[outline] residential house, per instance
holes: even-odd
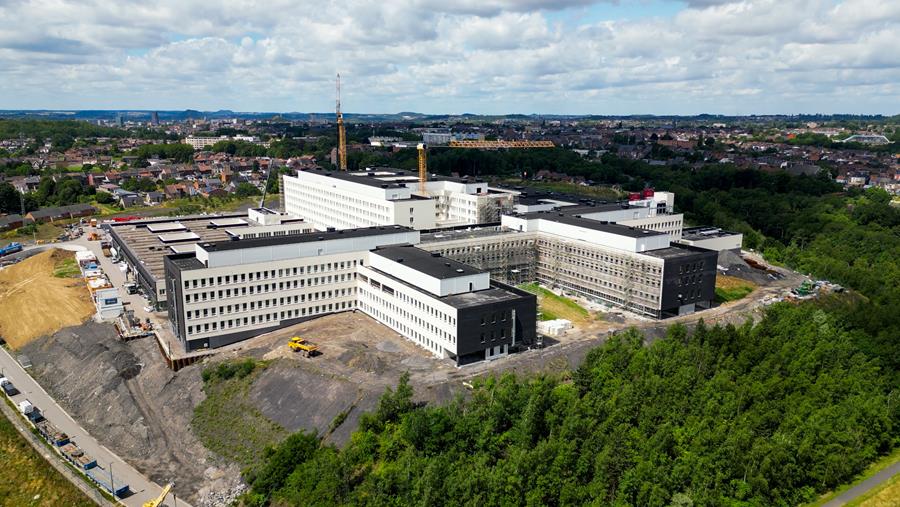
[[[16,229],[24,225],[24,219],[21,215],[17,214],[11,214],[1,217],[0,218],[0,231],[6,231]]]
[[[164,201],[166,197],[165,193],[157,191],[151,191],[144,194],[144,204],[149,205],[155,205],[160,203]]]
[[[141,202],[141,198],[139,194],[120,188],[118,188],[113,191],[113,195],[118,201],[120,205],[124,208],[130,207],[136,205]]]
[[[40,183],[40,176],[27,176],[13,181],[13,185],[19,192],[23,193],[27,193],[35,191],[38,187]]]
[[[190,194],[186,187],[182,182],[177,184],[173,184],[165,185],[164,189],[164,193],[167,199],[176,199],[185,197]]]
[[[94,214],[98,211],[91,206],[86,204],[74,204],[66,206],[45,208],[30,212],[26,215],[25,219],[38,223],[53,222],[57,220],[89,216]]]

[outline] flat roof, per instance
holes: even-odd
[[[173,253],[179,254],[184,253],[191,253],[195,252],[195,247],[196,243],[179,243],[168,246]]]
[[[535,205],[547,200],[569,202],[569,203],[585,205],[606,204],[607,202],[598,198],[594,198],[582,195],[559,192],[537,188],[524,186],[514,186],[496,185],[493,187],[499,190],[520,192],[518,198],[518,202],[525,205]],[[610,202],[615,204],[615,201]]]
[[[705,239],[733,236],[739,235],[740,233],[730,231],[726,231],[719,228],[711,227],[693,227],[689,228],[684,228],[682,232],[682,239],[690,241],[704,240]]]
[[[442,230],[431,230],[427,232],[420,231],[420,244],[467,239],[471,239],[481,237],[491,237],[508,234],[516,234],[520,232],[507,228],[503,228],[499,225],[490,225],[488,226],[469,226],[465,228],[457,228]]]
[[[155,233],[160,232],[166,232],[184,230],[187,228],[179,222],[163,222],[161,223],[156,223],[148,224],[147,227],[148,230]]]
[[[559,212],[569,215],[576,215],[602,212],[619,211],[625,209],[631,209],[627,202],[616,202],[612,203],[599,203],[583,205],[579,204],[565,207],[559,210]]]
[[[518,293],[503,287],[502,285],[492,280],[489,288],[477,291],[440,297],[421,288],[375,268],[368,266],[367,268],[389,279],[394,283],[407,287],[431,298],[442,302],[457,309],[472,307],[502,301],[519,299],[519,298],[531,296],[530,294]]]
[[[197,259],[195,255],[189,254],[180,254],[178,255],[173,255],[169,256],[169,260],[181,271],[203,269],[206,267],[202,262]]]
[[[696,256],[696,255],[711,252],[716,253],[716,251],[686,245],[672,244],[670,247],[642,252],[642,254],[664,259],[671,259]]]
[[[415,231],[408,227],[396,225],[376,226],[372,227],[321,232],[317,231],[306,233],[260,238],[222,240],[213,242],[201,242],[201,247],[208,251],[222,251],[290,244],[372,236]]]
[[[209,224],[218,227],[243,226],[249,225],[247,221],[239,218],[223,218],[219,219],[210,220]]]
[[[190,245],[180,243],[170,244],[163,243],[156,234],[148,229],[149,224],[169,223],[173,222],[172,217],[160,219],[149,219],[110,224],[110,233],[122,248],[123,254],[129,257],[131,261],[137,264],[156,282],[161,281],[164,277],[164,257],[171,254],[173,246],[181,247]],[[206,215],[197,215],[180,217],[176,220],[189,228],[198,235],[201,242],[223,241],[230,238],[224,229],[210,228],[206,226],[211,219],[228,218],[246,216],[246,213],[230,213],[216,216]]]
[[[458,309],[483,305],[503,301],[519,299],[525,296],[501,287],[497,283],[492,281],[490,288],[482,290],[459,294],[450,295],[439,299],[443,302]]]
[[[381,188],[409,188],[397,182],[402,181],[409,183],[418,181],[418,173],[395,168],[371,168],[367,171],[338,171],[319,168],[299,169],[299,171],[313,173],[360,184]],[[438,175],[428,173],[428,181],[447,181],[461,183],[487,183],[479,178],[467,178]]]
[[[404,265],[438,279],[447,279],[486,273],[486,271],[478,269],[466,264],[444,257],[439,254],[426,251],[413,246],[392,246],[375,248],[372,253]]]
[[[378,178],[377,173],[373,171],[368,173],[364,172],[349,172],[343,171],[327,170],[320,168],[314,168],[310,169],[300,169],[299,172],[308,172],[341,180],[368,186],[380,188],[407,188],[406,186],[393,182],[386,181]],[[372,173],[372,176],[367,175]]]
[[[655,236],[662,235],[667,235],[667,233],[622,225],[614,223],[584,218],[579,215],[572,215],[564,213],[554,212],[533,212],[516,215],[515,216],[527,219],[542,219],[555,222],[613,234],[627,237],[636,238]]]
[[[164,243],[168,243],[197,240],[200,239],[200,236],[193,232],[184,232],[168,234],[163,234],[158,236],[160,241]]]

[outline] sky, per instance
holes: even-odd
[[[0,109],[84,109],[203,110],[328,112],[334,110],[334,74],[341,73],[344,112],[381,113],[408,111],[436,114],[693,114],[900,113],[900,0],[379,0],[213,0],[112,1],[0,0]]]

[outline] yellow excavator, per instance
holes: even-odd
[[[174,484],[168,483],[162,490],[161,494],[155,499],[144,503],[142,507],[159,507],[165,499],[171,490]]]
[[[311,358],[318,349],[318,346],[298,336],[293,336],[288,343],[289,348],[294,351],[303,353],[304,357]]]

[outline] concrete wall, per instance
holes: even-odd
[[[362,236],[275,245],[268,245],[251,248],[243,248],[218,251],[214,250],[206,251],[200,243],[196,247],[196,255],[199,260],[211,268],[287,260],[310,257],[318,257],[350,252],[357,252],[362,259],[362,253],[380,246],[399,244],[414,244],[419,242],[419,235],[417,231],[400,230],[396,232],[367,236]]]
[[[489,288],[490,278],[487,272],[449,278],[438,278],[414,269],[407,265],[402,264],[381,256],[376,252],[368,252],[367,265],[379,270],[440,297],[485,289]]]

